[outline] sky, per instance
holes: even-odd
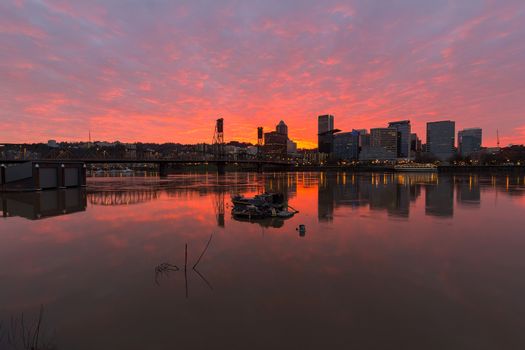
[[[336,128],[344,130],[383,127],[390,121],[410,119],[415,132],[425,141],[426,121],[456,120],[456,130],[468,127],[483,127],[485,146],[495,146],[498,128],[502,145],[525,142],[525,0],[370,0],[366,1],[314,0],[150,0],[92,0],[88,1],[40,0],[1,0],[0,8],[0,143],[88,140],[90,130],[93,140],[191,143],[212,142],[215,118],[225,119],[225,140],[256,141],[257,127],[262,126],[269,132],[282,119],[288,124],[290,139],[298,141],[300,147],[317,147],[317,115],[334,114]]]

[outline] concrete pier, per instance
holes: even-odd
[[[29,161],[23,163],[7,165],[5,164],[0,164],[0,191],[38,191],[48,189],[61,189],[73,187],[81,187],[86,186],[86,167],[84,163],[76,162],[44,161]]]

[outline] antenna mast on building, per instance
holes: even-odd
[[[500,145],[499,130],[500,129],[497,129],[497,146],[499,149]]]

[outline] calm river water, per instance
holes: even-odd
[[[88,178],[88,189],[0,195],[0,325],[0,349],[9,349],[6,334],[17,334],[12,323],[19,324],[23,313],[26,329],[36,322],[41,306],[43,314],[38,341],[64,349],[298,349],[525,349],[525,175],[484,175],[297,173],[230,173],[222,177],[214,174],[181,174],[162,179],[155,177]],[[238,193],[250,195],[267,191],[285,193],[290,205],[301,212],[290,219],[255,222],[235,221],[231,216],[231,195]],[[296,228],[304,223],[306,234],[301,236]]]

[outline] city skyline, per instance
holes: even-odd
[[[46,142],[49,138],[64,141],[87,141],[90,129],[93,140],[132,142],[172,142],[187,143],[212,142],[214,119],[225,117],[225,139],[256,143],[258,126],[271,131],[279,119],[288,124],[290,139],[297,141],[300,148],[315,148],[317,144],[317,115],[335,115],[336,128],[346,131],[384,127],[391,121],[410,120],[413,131],[426,143],[426,124],[433,121],[455,120],[457,130],[478,127],[483,129],[483,146],[496,146],[496,129],[500,132],[501,145],[525,143],[525,103],[517,97],[525,88],[525,72],[522,63],[525,59],[525,5],[522,1],[484,2],[471,0],[456,4],[444,1],[407,1],[384,3],[327,1],[322,3],[298,1],[260,3],[251,1],[240,4],[230,1],[195,3],[188,2],[174,3],[160,1],[153,4],[139,3],[127,5],[114,1],[87,3],[7,1],[0,5],[0,43],[4,49],[0,63],[1,119],[0,142],[13,143]]]

